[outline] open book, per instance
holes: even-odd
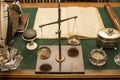
[[[76,16],[77,16],[76,20],[75,18],[62,22],[61,23],[61,37],[66,38],[67,38],[73,35],[77,35],[81,37],[81,36],[85,38],[96,38],[99,30],[103,28],[104,28],[104,27],[101,17],[97,8],[93,7],[80,7],[75,6],[71,7],[61,7],[61,20]],[[39,26],[45,24],[53,22],[58,21],[58,9],[56,8],[39,8],[37,12],[35,21],[33,29],[34,28],[37,32],[37,38],[43,39],[43,38],[47,39],[58,38],[58,34],[55,33],[58,31],[58,23],[45,26],[40,28]]]

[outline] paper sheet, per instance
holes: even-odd
[[[65,37],[68,38],[69,36],[76,35],[89,38],[96,38],[99,30],[103,28],[104,28],[104,26],[100,15],[97,8],[93,7],[78,7],[75,6],[71,7],[62,7],[61,10],[61,20],[64,19],[71,18],[69,17],[77,16],[77,18],[76,19],[72,19],[62,22],[61,23],[61,37]],[[56,33],[58,30],[58,24],[54,24],[46,26],[45,26],[41,28],[38,26],[45,24],[56,21],[58,21],[58,9],[56,8],[39,8],[37,12],[35,21],[34,26],[34,28],[37,32],[37,38],[45,38],[47,39],[58,38],[58,35]]]

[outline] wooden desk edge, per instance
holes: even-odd
[[[14,70],[16,71],[4,72],[0,72],[0,78],[34,78],[32,79],[39,78],[120,78],[120,70],[85,70],[85,74],[35,74],[35,70]]]
[[[120,3],[89,3],[81,2],[77,2],[75,3],[61,3],[61,7],[74,6],[88,7],[104,7],[105,4],[109,4],[113,7],[120,7]],[[48,8],[52,7],[56,7],[59,5],[56,3],[21,3],[21,6],[24,8],[34,8],[43,7],[45,8],[50,7]],[[7,3],[10,4],[12,3]],[[31,7],[31,5],[32,5],[32,6]]]

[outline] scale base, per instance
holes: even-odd
[[[37,61],[36,66],[35,73],[39,74],[46,73],[59,73],[57,74],[62,73],[82,73],[82,74],[84,73],[84,69],[83,58],[82,50],[81,46],[61,46],[62,54],[62,56],[66,59],[62,62],[59,62],[55,59],[58,57],[59,53],[58,46],[56,45],[41,45],[40,48],[44,47],[48,47],[51,51],[51,54],[49,58],[45,60],[44,58],[44,60],[40,58],[40,56],[37,56]],[[39,53],[37,54],[39,55]]]

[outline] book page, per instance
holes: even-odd
[[[89,38],[96,38],[99,30],[103,28],[104,28],[104,26],[101,18],[97,8],[93,7],[68,7],[67,9],[68,11],[67,10],[69,18],[70,16],[74,16],[76,15],[79,17],[75,20],[70,20],[68,21],[69,27],[69,36],[74,35],[76,35]]]
[[[79,7],[74,6],[70,7],[62,7],[61,10],[61,20],[64,19],[65,19],[76,16],[78,17],[76,19],[72,19],[62,22],[61,23],[61,37],[65,37],[67,38],[73,35],[77,35],[81,37],[88,38],[97,38],[98,31],[103,28],[104,28],[104,26],[100,15],[97,8],[93,7]],[[58,23],[45,26],[41,28],[38,26],[45,24],[53,22],[58,21],[58,8],[39,8],[37,12],[35,21],[34,26],[34,28],[37,32],[37,38],[45,38],[47,39],[58,38],[58,34],[55,33],[58,31]]]
[[[37,32],[37,38],[58,38],[58,34],[55,33],[58,32],[58,23],[45,26],[44,26],[40,28],[39,26],[45,24],[53,22],[58,21],[58,9],[56,8],[39,8],[37,12],[35,21],[34,26],[34,28]],[[61,28],[61,37],[67,37],[68,36],[68,32],[67,28],[68,30],[67,23],[68,22],[62,22],[60,26]],[[61,11],[61,15],[62,13],[61,18],[62,19],[66,19],[67,17],[67,11],[66,13],[67,9],[66,11],[67,8],[62,8]]]

